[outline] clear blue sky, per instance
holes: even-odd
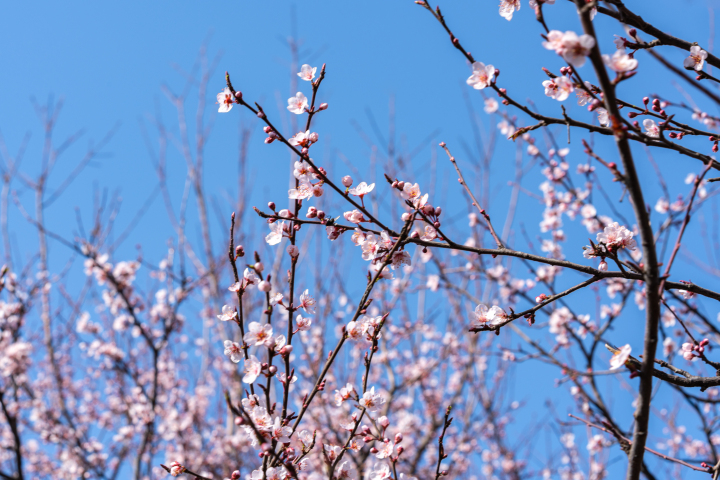
[[[55,181],[60,182],[79,160],[89,142],[103,137],[107,131],[119,125],[105,151],[111,155],[97,161],[82,173],[73,188],[49,210],[49,228],[72,238],[76,205],[89,220],[94,185],[119,193],[124,202],[117,229],[126,228],[157,182],[139,125],[157,112],[170,124],[175,112],[161,90],[163,85],[178,93],[185,83],[177,69],[190,70],[204,41],[210,58],[220,55],[208,96],[207,120],[215,122],[208,148],[205,188],[223,205],[227,194],[234,196],[237,183],[234,179],[238,125],[254,126],[249,169],[254,185],[251,204],[263,205],[269,200],[285,202],[287,154],[279,145],[265,146],[259,124],[246,113],[217,116],[213,96],[223,88],[226,69],[247,99],[260,101],[271,116],[287,123],[286,98],[295,92],[289,91],[289,53],[285,40],[295,29],[302,42],[300,63],[327,64],[327,76],[320,96],[331,105],[315,125],[321,137],[325,165],[332,165],[340,176],[348,170],[339,157],[343,155],[361,172],[367,172],[371,150],[353,125],[355,120],[373,141],[380,143],[367,113],[371,111],[381,132],[387,138],[389,101],[395,98],[397,143],[405,153],[423,147],[412,161],[419,180],[433,178],[447,211],[463,213],[466,205],[456,188],[450,166],[439,157],[437,173],[427,171],[438,141],[448,142],[461,162],[466,156],[462,144],[474,145],[464,93],[471,96],[474,109],[488,131],[497,121],[482,113],[480,96],[464,84],[471,71],[432,16],[409,0],[357,2],[327,0],[299,2],[91,2],[5,2],[0,23],[0,130],[11,152],[16,152],[26,131],[32,135],[23,170],[33,173],[38,167],[42,133],[30,99],[44,104],[50,95],[65,99],[56,138],[61,139],[82,128],[86,134],[58,165]],[[559,69],[563,60],[539,46],[541,30],[525,0],[511,23],[498,16],[496,0],[446,1],[440,5],[452,29],[475,58],[503,70],[499,83],[519,100],[531,97],[540,109],[559,117],[559,104],[544,97],[541,82],[547,78],[539,68]],[[720,4],[719,0],[699,1],[658,0],[651,2],[626,2],[651,22],[679,37],[707,45],[710,38],[708,8]],[[133,257],[135,244],[141,244],[148,260],[156,262],[165,251],[167,238],[172,234],[161,200],[157,199],[120,252]],[[639,103],[641,97],[654,91],[680,101],[682,95],[667,81],[653,82],[666,72],[649,56],[639,52],[640,73],[621,87],[620,97]],[[515,145],[500,138],[493,166],[491,214],[504,218],[515,156]],[[671,162],[678,173],[667,180],[674,195],[686,193],[685,174],[699,171],[699,162],[672,153],[653,152],[661,167]],[[560,0],[546,9],[546,20],[552,29],[580,31],[577,15]],[[524,223],[533,240],[543,207],[528,197],[521,197],[524,206],[514,226]],[[653,206],[661,191],[641,148],[635,147],[649,202]],[[577,249],[565,251],[570,260],[580,261],[587,234],[584,228],[569,227],[565,229]],[[603,50],[613,53],[612,34],[623,34],[615,22],[598,17]],[[173,186],[177,201],[181,194],[184,162],[174,150],[170,156]],[[17,243],[34,242],[33,233],[15,212],[13,219]],[[578,140],[587,136],[575,130],[571,147],[573,166],[584,160]],[[571,115],[590,120],[590,115],[571,100],[564,102]],[[641,314],[631,324],[635,345],[640,350]],[[526,179],[522,186],[539,195],[540,176]],[[675,269],[698,282],[705,277],[697,268]],[[675,49],[665,48],[666,57],[680,64],[684,55]],[[604,142],[598,153],[612,160],[612,143]],[[31,196],[18,185],[21,200],[29,207]],[[213,211],[214,236],[224,235]],[[694,229],[693,249],[705,251]],[[627,218],[633,217],[625,202],[622,208]],[[592,77],[589,67],[583,68],[585,79]],[[564,129],[556,129],[557,138],[564,139]],[[552,384],[551,376],[542,381],[545,388]],[[366,175],[380,179],[381,170]],[[617,187],[609,195],[620,198]],[[531,123],[520,114],[519,123]],[[187,111],[194,116],[193,101]]]

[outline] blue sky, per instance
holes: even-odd
[[[11,153],[17,150],[26,131],[32,134],[23,169],[30,173],[38,169],[42,134],[31,99],[44,104],[50,96],[65,99],[56,138],[61,139],[83,128],[86,133],[57,166],[56,186],[79,160],[87,145],[116,128],[103,157],[81,173],[72,189],[49,210],[49,228],[72,238],[76,206],[89,221],[94,186],[118,193],[124,201],[117,229],[125,229],[157,183],[140,125],[158,113],[170,125],[175,114],[161,87],[178,93],[184,86],[183,72],[191,69],[204,43],[210,59],[220,56],[210,86],[205,119],[214,123],[207,154],[206,189],[220,202],[236,193],[235,165],[238,125],[253,127],[249,172],[253,183],[252,204],[263,205],[268,201],[285,202],[289,156],[279,145],[265,146],[259,124],[245,112],[218,116],[212,102],[224,85],[223,74],[227,69],[247,100],[259,101],[279,125],[288,125],[286,98],[295,93],[290,88],[288,37],[295,31],[303,42],[299,63],[327,64],[327,76],[320,95],[331,107],[316,119],[321,141],[317,155],[340,176],[351,169],[343,163],[342,156],[366,178],[381,178],[382,170],[368,171],[372,152],[356,125],[377,145],[387,141],[390,100],[394,101],[398,150],[418,153],[411,161],[418,180],[434,181],[445,210],[461,216],[466,204],[455,187],[454,173],[435,145],[445,140],[461,162],[471,163],[463,144],[474,145],[465,94],[488,134],[498,121],[483,114],[481,97],[464,84],[470,69],[434,19],[411,1],[388,0],[371,2],[236,2],[234,6],[188,1],[127,2],[122,4],[69,2],[9,2],[4,5],[0,26],[0,130]],[[501,68],[500,84],[519,100],[531,97],[541,110],[560,116],[558,103],[542,95],[543,66],[557,71],[563,60],[539,46],[541,29],[526,1],[511,23],[498,16],[496,0],[441,3],[450,27],[477,59]],[[709,9],[720,2],[659,0],[652,2],[631,2],[644,18],[679,37],[707,45],[709,41]],[[158,262],[172,233],[159,197],[119,253],[133,257],[135,244],[141,244],[149,261]],[[620,97],[639,103],[641,96],[656,92],[677,100],[683,98],[658,63],[640,51],[640,74],[621,86]],[[504,218],[514,166],[515,145],[500,138],[493,164],[491,215]],[[652,152],[661,166],[671,163],[673,174],[666,178],[673,194],[686,194],[685,174],[701,170],[699,162],[666,152]],[[552,29],[580,31],[574,10],[561,1],[546,9],[546,20]],[[653,206],[660,193],[656,177],[641,148],[635,147],[639,169],[646,186],[646,200]],[[522,195],[523,206],[514,225],[524,224],[534,239],[542,206]],[[185,161],[172,149],[169,157],[173,192],[180,199]],[[602,50],[613,53],[612,34],[623,34],[614,22],[598,17]],[[579,248],[565,253],[571,260],[582,261],[580,246],[588,242],[585,229],[568,227],[569,244]],[[14,213],[14,233],[21,244],[34,241],[33,231]],[[571,166],[585,159],[578,140],[588,136],[574,130]],[[677,265],[675,272],[700,283],[704,273]],[[568,99],[569,114],[588,121],[592,116]],[[630,327],[639,350],[642,325],[640,313]],[[613,159],[613,142],[603,141],[597,152],[609,160]],[[540,175],[526,179],[522,186],[539,195]],[[668,47],[661,52],[679,65],[685,55]],[[704,252],[695,229],[688,245]],[[225,234],[212,213],[215,239]],[[30,206],[30,195],[16,184],[22,201]],[[620,198],[620,190],[614,185],[607,188],[612,199]],[[707,141],[685,140],[690,145],[707,149]],[[553,130],[560,141],[566,137],[563,128]],[[188,103],[189,116],[195,116],[194,99]],[[632,217],[626,201],[621,208],[628,219]],[[438,155],[436,171],[429,170],[434,155]],[[582,70],[586,79],[592,77],[589,65]],[[372,116],[384,140],[374,132]],[[520,124],[530,122],[518,114]]]

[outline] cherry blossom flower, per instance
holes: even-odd
[[[224,354],[229,357],[232,362],[237,363],[242,359],[242,350],[239,344],[230,340],[224,340]]]
[[[301,66],[301,71],[297,75],[303,80],[307,81],[311,81],[315,78],[315,74],[317,70],[317,67],[312,67],[307,64]]]
[[[170,472],[171,476],[176,477],[180,475],[186,471],[186,468],[182,465],[176,461],[173,461],[170,466]]]
[[[316,300],[309,295],[309,290],[307,289],[300,295],[300,302],[301,302],[299,307],[304,309],[306,313],[315,314],[316,310]]]
[[[346,212],[344,214],[344,218],[349,222],[358,224],[362,222],[367,222],[367,219],[364,218],[363,213],[356,209],[352,210],[354,211]]]
[[[610,360],[610,370],[620,369],[625,363],[629,359],[631,351],[631,346],[628,344],[616,351],[613,355]]]
[[[595,41],[592,36],[585,34],[578,36],[574,31],[566,31],[564,34],[556,30],[549,32],[547,36],[548,40],[542,43],[546,49],[553,50],[574,67],[581,67],[583,66],[590,51],[595,45]]]
[[[683,298],[687,300],[693,298],[695,295],[695,293],[690,291],[684,290],[678,290],[678,291],[683,297]]]
[[[598,121],[601,126],[605,126],[605,127],[609,126],[610,123],[608,111],[604,108],[600,107],[595,110],[597,112],[598,116]]]
[[[250,355],[245,361],[244,366],[244,376],[242,380],[243,383],[251,384],[254,383],[257,378],[260,374],[262,370],[262,364],[254,355]]]
[[[427,204],[428,194],[421,196],[421,192],[418,184],[416,182],[414,185],[406,182],[401,193],[403,199],[410,200],[414,207],[418,209]]]
[[[594,98],[587,91],[591,91],[592,85],[587,81],[584,82],[586,89],[580,88],[576,89],[577,102],[579,106],[583,106],[587,104],[587,103]]]
[[[302,180],[297,187],[289,190],[288,195],[289,199],[293,199],[300,200],[313,198],[315,196],[322,196],[322,189],[319,195],[317,195],[316,186],[306,180]]]
[[[368,414],[378,412],[381,407],[381,405],[385,403],[385,399],[379,393],[375,394],[375,387],[373,386],[370,390],[365,392],[362,397],[359,401],[359,404],[367,410]],[[371,417],[374,415],[370,415]]]
[[[638,61],[623,50],[618,50],[611,56],[606,54],[602,55],[604,63],[611,69],[619,73],[625,73],[636,69],[638,65]]]
[[[297,92],[296,96],[288,98],[288,106],[287,108],[291,113],[300,114],[304,113],[308,107],[307,97],[301,92]]]
[[[277,304],[282,302],[283,296],[281,293],[278,293],[270,297],[270,305],[274,306]]]
[[[290,443],[290,435],[292,435],[292,428],[289,426],[283,426],[279,417],[276,417],[272,428],[271,435],[272,439],[280,443]]]
[[[484,111],[489,114],[491,114],[497,111],[499,106],[499,104],[496,99],[492,98],[488,98],[484,100]]]
[[[270,226],[271,233],[266,236],[265,239],[268,245],[275,245],[281,242],[282,239],[286,230],[286,225],[284,221],[271,223]]]
[[[660,131],[658,126],[654,120],[648,118],[643,121],[643,126],[645,129],[645,133],[650,137],[658,138],[660,135]]]
[[[373,468],[373,469],[369,471],[367,476],[368,480],[385,480],[393,477],[389,466],[385,463],[376,463]]]
[[[375,182],[369,185],[365,182],[361,182],[355,187],[348,190],[349,193],[353,195],[358,196],[361,198],[365,195],[371,192],[375,186]]]
[[[347,460],[339,465],[335,472],[336,476],[339,480],[348,480],[352,479],[357,478],[357,473],[355,468],[351,461]]]
[[[255,271],[249,268],[245,268],[243,274],[242,287],[243,289],[249,287],[249,286],[258,284],[260,280],[258,276],[255,273]]]
[[[605,227],[603,232],[597,233],[597,243],[604,243],[608,249],[617,249],[626,248],[630,250],[635,250],[636,246],[636,242],[633,238],[633,233],[624,226],[620,226],[617,222],[613,222]]]
[[[357,397],[357,394],[355,390],[353,385],[348,382],[345,386],[335,391],[334,399],[336,406],[341,406],[343,402]]]
[[[317,141],[319,137],[317,133],[308,131],[298,133],[292,137],[288,139],[288,144],[295,146],[308,147]]]
[[[390,457],[393,453],[394,449],[394,443],[388,440],[389,441],[384,441],[379,444],[381,445],[376,447],[378,451],[375,455],[378,459],[382,459]]]
[[[669,357],[671,355],[677,350],[677,346],[674,340],[669,336],[668,335],[663,342],[663,350],[665,357]]]
[[[222,308],[222,313],[221,315],[217,315],[217,318],[222,321],[227,321],[232,319],[236,317],[237,316],[237,312],[234,306],[226,305],[225,304]]]
[[[300,181],[308,181],[312,180],[312,175],[313,171],[312,168],[308,162],[304,160],[294,162],[294,168],[293,173],[294,177]]]
[[[232,108],[235,102],[232,93],[229,88],[226,87],[221,93],[217,94],[217,103],[220,105],[218,111],[222,113],[229,112]]]
[[[392,256],[390,265],[392,269],[396,269],[403,265],[411,266],[412,263],[410,254],[403,250],[401,251],[395,251]]]
[[[299,313],[296,318],[296,323],[298,331],[306,331],[310,329],[312,323],[312,319],[309,317],[302,317]]]
[[[327,226],[326,228],[326,232],[330,241],[333,241],[337,239],[345,230],[344,228],[337,226],[332,225],[334,226]]]
[[[427,225],[424,228],[424,233],[421,237],[422,240],[427,241],[431,241],[437,238],[437,232],[436,230],[433,226]]]
[[[514,11],[517,10],[519,11],[521,6],[520,0],[501,0],[499,11],[500,15],[505,18],[509,21],[512,19]]]
[[[695,45],[690,48],[690,56],[684,60],[683,65],[686,69],[694,70],[699,72],[703,69],[704,63],[708,55],[709,54],[699,46]]]
[[[257,322],[251,322],[248,326],[248,330],[242,339],[250,346],[271,346],[273,331],[272,326],[269,324],[262,325]]]
[[[480,90],[488,87],[491,83],[495,74],[495,68],[491,65],[486,65],[481,62],[474,62],[472,66],[473,72],[466,82],[475,89]]]
[[[500,307],[496,306],[489,307],[486,305],[481,303],[476,306],[474,311],[474,315],[477,322],[482,325],[488,323],[492,325],[499,323],[506,318],[506,314]]]
[[[542,84],[545,88],[545,95],[559,101],[563,101],[567,99],[569,95],[574,89],[572,81],[563,75],[550,80],[543,81]]]

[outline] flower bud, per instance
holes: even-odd
[[[344,186],[349,188],[353,183],[353,178],[352,180],[351,176],[347,175],[342,178],[342,183]]]
[[[317,210],[317,218],[321,220],[325,218],[325,212],[321,210]]]
[[[369,443],[373,441],[374,440],[372,436],[367,435],[363,437],[363,441],[366,443]]]
[[[269,126],[265,126],[264,128],[263,126],[263,130],[266,134],[270,134],[268,133],[272,132],[272,128]]]
[[[411,214],[407,212],[405,212],[401,215],[401,219],[405,222],[409,220],[411,216]]]
[[[643,102],[646,106],[648,104],[650,100],[649,101],[649,97],[643,97]]]
[[[263,119],[267,116],[262,111],[258,111],[257,116],[259,118]]]
[[[314,143],[318,141],[319,137],[318,133],[314,132],[312,132],[309,136],[309,140],[313,143]]]
[[[287,253],[289,254],[291,258],[297,258],[299,255],[299,248],[295,245],[288,245],[287,249]]]
[[[313,206],[309,207],[307,212],[306,215],[307,218],[316,218],[317,216],[317,211],[316,207],[311,207]]]
[[[243,257],[245,254],[244,249],[242,245],[239,245],[235,247],[235,253],[236,257]]]
[[[434,213],[434,207],[431,206],[433,205],[427,204],[422,207],[422,210],[425,215],[433,215]]]
[[[236,91],[235,94],[236,99],[241,100],[243,96],[243,95],[241,91]]]
[[[268,370],[271,375],[275,375],[278,369],[277,370],[277,366],[273,365],[274,366],[270,366]]]
[[[718,145],[719,144],[715,143],[712,148],[712,151],[716,153],[718,152]]]
[[[637,117],[639,114],[636,112],[630,111],[632,112],[628,112],[628,117],[632,119],[633,118]]]
[[[322,111],[327,109],[328,108],[328,104],[326,103],[321,103],[317,110],[318,111]]]
[[[599,265],[598,269],[601,271],[607,271],[608,267],[608,265],[606,261],[604,259]]]
[[[441,225],[442,224],[438,221],[435,221],[433,224],[436,229],[438,229]]]
[[[397,188],[400,190],[404,190],[405,181],[399,181],[397,184]]]
[[[264,266],[261,261],[260,263],[259,261],[255,263],[254,268],[257,272],[261,272],[264,270]]]
[[[405,449],[401,446],[398,446],[397,449],[398,455],[402,454],[404,450]]]
[[[628,32],[629,35],[633,38],[635,38],[637,33],[636,29],[635,28],[631,28]]]
[[[411,238],[415,239],[420,237],[420,235],[418,231],[416,230],[411,233],[410,238]]]
[[[275,139],[271,137],[267,137],[264,141],[264,143],[269,144],[271,144]]]
[[[378,419],[378,423],[384,428],[386,428],[388,427],[390,423],[388,418],[386,416],[382,416]]]
[[[709,339],[705,338],[700,342],[700,346],[702,346],[703,347],[708,345],[709,343]]]
[[[284,356],[288,355],[292,352],[293,348],[293,346],[291,345],[285,345],[280,351],[279,353]]]
[[[370,432],[370,428],[366,425],[362,425],[361,430],[362,434],[364,435],[368,435]]]
[[[542,293],[535,298],[536,303],[541,303],[547,299],[548,298],[546,294],[544,293]]]
[[[301,154],[306,155],[308,154],[309,150],[307,147],[303,147],[301,150]]]
[[[258,283],[258,290],[262,291],[263,292],[270,292],[271,288],[271,286],[270,282],[264,280]]]
[[[244,419],[241,417],[236,417],[234,420],[235,425],[239,426],[243,424],[244,423]]]
[[[273,202],[269,202],[268,204],[268,208],[273,211],[275,211],[276,207],[276,204]]]
[[[379,453],[378,452],[378,449],[376,447],[372,447],[370,450],[370,453],[375,454]]]
[[[440,216],[442,212],[442,208],[440,207],[435,207],[435,211],[434,212],[435,216]]]
[[[398,444],[402,442],[403,438],[403,437],[402,433],[397,433],[395,436],[395,444]]]
[[[232,472],[231,476],[231,480],[239,480],[241,477],[241,473],[237,470],[236,470]]]

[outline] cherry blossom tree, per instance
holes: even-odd
[[[690,236],[707,236],[703,213],[715,208],[719,118],[706,111],[719,102],[710,67],[720,67],[720,60],[709,51],[649,24],[619,0],[533,0],[521,11],[521,0],[501,0],[498,22],[534,14],[542,38],[526,49],[549,59],[534,89],[554,101],[547,111],[503,86],[502,56],[490,49],[478,60],[464,47],[473,43],[471,34],[461,42],[438,6],[419,0],[414,3],[427,12],[427,25],[450,36],[445,50],[468,64],[467,87],[497,127],[475,157],[444,141],[432,147],[436,171],[449,172],[458,182],[440,189],[430,176],[417,175],[399,156],[389,152],[378,180],[370,167],[348,172],[316,158],[333,125],[322,121],[333,113],[321,87],[332,81],[332,65],[300,64],[293,43],[291,94],[278,115],[256,101],[262,92],[242,92],[242,83],[228,72],[216,98],[221,122],[242,111],[253,115],[253,126],[239,131],[238,197],[217,208],[224,230],[213,229],[204,171],[209,91],[219,78],[204,51],[182,94],[164,92],[177,114],[172,126],[155,116],[149,129],[157,140],[148,146],[173,232],[164,259],[117,258],[117,244],[132,232],[114,232],[118,205],[99,199],[90,228],[69,239],[47,228],[46,211],[86,164],[103,152],[106,140],[86,151],[68,178],[49,190],[55,163],[73,137],[56,145],[53,133],[59,110],[54,104],[38,109],[46,135],[40,173],[34,178],[19,170],[23,147],[16,156],[3,147],[2,225],[6,265],[2,270],[0,313],[0,478],[76,478],[319,479],[601,479],[623,474],[629,479],[720,477],[718,394],[720,365],[711,351],[720,339],[714,308],[720,294],[713,282],[719,271],[713,251],[696,265],[704,281],[696,283],[675,273],[697,257],[685,253]],[[288,176],[287,198],[266,198],[267,206],[250,208],[247,147],[262,129],[265,147],[289,155]],[[649,56],[693,88],[692,102],[658,96],[660,78],[639,101],[627,97],[623,88],[638,79]],[[495,202],[489,180],[497,133],[518,150],[509,203]],[[14,257],[7,211],[18,210],[37,236],[38,252],[23,264]],[[174,146],[187,167],[180,202],[168,184],[168,143]],[[532,225],[513,223],[524,203],[543,209]],[[576,13],[580,30],[551,21],[560,8]],[[666,180],[681,168],[689,169],[681,192],[671,192]],[[525,384],[555,389],[556,401],[545,403],[544,391],[517,393]],[[609,20],[622,34],[608,39],[595,28],[600,19]],[[185,108],[191,91],[196,93],[197,112],[191,129]],[[689,52],[679,66],[662,56],[671,48]],[[49,244],[68,261],[53,272]],[[647,193],[651,183],[660,184],[664,195],[653,204]],[[655,163],[653,152],[673,153],[674,165]],[[639,174],[645,162],[657,172],[657,180]],[[189,235],[189,217],[199,225],[199,235]],[[16,183],[33,196],[20,198]],[[576,243],[578,230],[590,240]],[[458,202],[444,201],[451,189]]]

